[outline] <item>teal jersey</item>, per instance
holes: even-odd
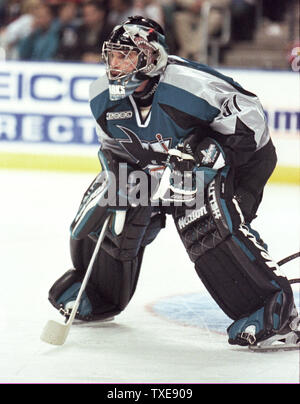
[[[216,136],[221,143],[236,146],[241,164],[249,159],[251,154],[263,147],[269,141],[269,135],[262,107],[256,95],[245,90],[237,83],[230,78],[204,65],[194,63],[178,57],[170,56],[166,70],[161,76],[155,91],[151,107],[147,115],[143,116],[142,112],[138,107],[133,95],[117,101],[110,101],[109,96],[108,81],[104,72],[99,79],[92,83],[90,90],[90,107],[96,122],[97,130],[101,147],[110,149],[122,160],[135,164],[146,171],[156,166],[164,163],[167,157],[167,150],[175,147],[191,133],[199,135],[199,141],[208,136]]]

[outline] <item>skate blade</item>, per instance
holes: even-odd
[[[56,345],[63,345],[67,337],[69,329],[69,325],[65,324],[62,324],[52,320],[49,320],[45,326],[41,335],[41,340],[49,344]]]
[[[255,352],[272,352],[287,351],[300,350],[300,344],[277,344],[273,345],[265,346],[253,345],[248,347],[250,351]]]

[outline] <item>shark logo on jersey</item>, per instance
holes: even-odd
[[[151,142],[139,139],[139,137],[131,130],[123,126],[117,125],[117,127],[125,133],[128,139],[116,139],[120,144],[126,151],[135,161],[139,165],[144,169],[154,166],[160,166],[165,164],[168,156],[167,151],[171,146],[172,140],[171,138],[163,139],[162,134],[156,134],[155,137],[157,140]]]

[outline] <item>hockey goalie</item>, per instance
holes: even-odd
[[[136,289],[145,249],[165,226],[166,215],[171,215],[175,222],[178,234],[200,279],[219,306],[233,322],[227,330],[229,344],[257,347],[261,345],[269,346],[278,341],[287,346],[299,347],[299,318],[289,281],[269,255],[267,246],[251,225],[262,199],[264,188],[277,163],[276,152],[270,137],[263,109],[257,96],[242,87],[232,79],[206,66],[168,54],[163,29],[152,20],[136,16],[115,27],[110,36],[103,46],[102,54],[106,64],[106,71],[90,87],[90,105],[97,129],[100,143],[99,158],[101,170],[84,194],[77,213],[71,226],[70,250],[73,266],[50,287],[49,300],[64,316],[68,316],[76,298],[104,222],[110,216],[110,221],[75,317],[83,321],[110,319],[122,312],[128,304]],[[142,192],[148,203],[138,204],[133,197],[137,188],[134,175],[139,172],[149,178],[155,178],[155,187]],[[118,181],[125,176],[126,186]]]

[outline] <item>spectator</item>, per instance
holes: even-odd
[[[271,21],[275,23],[278,23],[283,21],[285,17],[286,12],[288,8],[293,2],[293,0],[284,0],[286,1],[278,0],[262,0],[263,10],[263,15]]]
[[[107,13],[108,13],[105,1],[88,1],[83,3],[82,8],[82,22],[77,31],[78,37],[76,47],[76,52],[74,55],[75,59],[85,62],[94,63],[99,63],[101,60],[101,51],[103,42],[106,40],[112,29],[111,25],[107,21]]]
[[[78,2],[70,0],[67,2],[62,4],[58,10],[58,18],[60,23],[59,40],[59,45],[58,50],[56,55],[56,59],[64,61],[72,61],[76,60],[77,54],[76,48],[78,41],[78,28],[80,24],[80,20],[78,16],[79,10]]]
[[[161,4],[162,3],[157,0],[136,0],[134,4],[136,10],[136,14],[142,16],[146,18],[150,18],[158,23],[163,27],[164,27],[164,23],[163,8]]]
[[[258,7],[257,0],[232,0],[231,5],[232,27],[232,40],[237,41],[248,40],[252,40],[255,32],[256,26],[256,8]]]
[[[2,26],[3,27],[5,25],[6,19],[6,6],[7,0],[0,0],[0,31]]]
[[[19,54],[21,60],[37,60],[41,61],[54,59],[58,48],[59,40],[59,28],[60,26],[58,21],[54,16],[52,8],[49,5],[43,4],[36,9],[34,17],[33,28],[33,32],[28,36],[21,40],[19,44]]]
[[[44,4],[45,4],[51,7],[52,10],[55,17],[58,17],[60,7],[64,4],[69,0],[42,0]]]
[[[174,28],[176,37],[178,42],[179,50],[178,52],[180,57],[190,58],[199,62],[205,62],[204,57],[204,51],[203,47],[204,45],[201,39],[203,27],[202,26],[201,10],[204,2],[209,2],[213,5],[226,7],[230,5],[231,0],[176,0],[176,4],[177,8],[174,14]],[[222,21],[222,13],[218,10],[213,9],[209,14],[208,27],[208,37],[218,33],[220,29]]]
[[[289,0],[281,1],[283,0],[262,0],[262,12],[264,19],[263,24],[264,22],[264,29],[265,35],[270,36],[275,36],[280,37],[282,34],[282,24],[286,17],[288,11],[293,12],[293,4],[298,4],[299,8],[299,1]],[[297,23],[299,28],[299,17],[295,16],[296,20],[296,25]]]
[[[34,14],[37,7],[41,4],[41,0],[27,0],[22,3],[21,15],[7,26],[3,31],[1,35],[2,38],[1,42],[6,54],[6,59],[10,60],[13,59],[19,59],[18,47],[19,41],[26,37],[32,32],[34,20]]]
[[[110,26],[114,26],[123,23],[129,16],[136,15],[138,14],[139,10],[140,9],[136,8],[133,0],[111,0],[109,3],[109,13],[108,17]]]
[[[22,0],[0,0],[0,9],[1,21],[1,25],[5,27],[6,26],[15,20],[21,15],[22,11]]]

